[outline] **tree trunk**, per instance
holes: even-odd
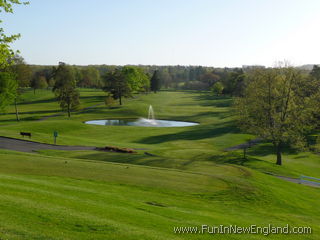
[[[67,108],[68,114],[69,119],[71,116],[70,109],[70,105],[69,103]]]
[[[18,121],[20,121],[18,110],[17,105],[17,101],[16,97],[14,103],[15,107],[16,119]]]
[[[122,98],[120,93],[119,100],[119,104],[122,105]]]
[[[282,165],[282,148],[281,143],[278,143],[276,147],[277,155],[277,160],[276,164],[278,165]]]

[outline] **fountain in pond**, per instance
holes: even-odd
[[[100,125],[104,125],[125,126],[131,126],[150,127],[184,127],[198,125],[198,123],[192,122],[175,121],[167,120],[159,120],[155,119],[154,109],[153,108],[151,104],[148,109],[148,114],[147,118],[131,119],[119,119],[99,120],[95,120],[84,122],[87,124]]]
[[[150,105],[149,108],[148,115],[148,119],[151,120],[155,120],[154,110],[153,109],[152,105]]]
[[[157,119],[156,121],[154,111],[152,105],[149,105],[148,113],[148,117],[147,119],[145,118],[141,118],[137,120],[138,124],[139,122],[143,125],[145,125],[156,126],[158,124]]]

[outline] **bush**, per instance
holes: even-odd
[[[116,103],[115,99],[110,95],[108,95],[105,99],[105,105],[110,108],[112,108]]]
[[[211,92],[216,95],[218,95],[218,96],[222,94],[224,87],[222,84],[223,83],[217,82],[211,87]]]

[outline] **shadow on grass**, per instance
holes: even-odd
[[[231,117],[234,115],[233,113],[228,111],[224,112],[217,112],[210,111],[206,112],[203,112],[192,116],[192,118],[197,119],[199,119],[205,117],[212,117],[222,119],[226,118]]]
[[[257,145],[251,148],[250,147],[249,154],[259,156],[266,156],[272,154],[276,154],[276,152],[274,146],[270,143],[266,143],[258,145]],[[284,146],[282,152],[284,154],[291,154],[295,155],[299,153],[300,151],[296,149],[292,148],[288,146]]]
[[[8,119],[6,119],[0,120],[1,123],[13,122],[17,123],[25,121],[36,121],[42,118],[52,117],[53,116],[57,115],[58,113],[62,113],[61,110],[52,110],[48,111],[35,111],[23,112],[19,112],[20,122],[16,121],[16,117],[15,113],[10,113],[4,114],[11,117]],[[48,115],[43,115],[45,114],[50,114]],[[54,113],[55,115],[53,115]]]
[[[12,123],[16,124],[29,121],[37,121],[42,117],[40,116],[30,116],[28,117],[20,117],[20,121],[17,121],[15,117],[10,119],[0,120],[0,124],[4,124],[5,127],[6,123]]]
[[[110,108],[109,108],[105,106],[98,106],[100,107],[87,108],[74,113],[74,115],[96,114],[98,114],[102,115],[97,118],[101,119],[105,119],[128,118],[136,118],[140,117],[140,113],[139,115],[135,110],[122,108],[123,107],[118,106]]]
[[[57,99],[53,97],[53,98],[39,100],[31,101],[22,101],[18,103],[18,107],[20,105],[28,105],[33,104],[48,103],[57,102]]]
[[[197,101],[200,101],[199,105],[204,106],[210,106],[220,108],[224,108],[231,107],[232,105],[233,99],[228,96],[217,96],[206,94],[203,94],[196,96],[193,98]]]
[[[240,152],[228,152],[228,153],[217,155],[211,156],[208,160],[218,164],[232,164],[244,166],[250,162],[257,161],[262,161],[260,160],[255,159],[251,158],[248,158],[244,159],[243,154]]]
[[[48,103],[57,102],[58,104],[57,98],[53,97],[54,98],[43,99],[31,101],[21,101],[17,104],[20,105],[26,105],[35,104]],[[91,102],[104,102],[105,96],[80,96],[80,100],[83,100],[90,99]]]
[[[21,115],[34,114],[54,114],[62,111],[60,110],[42,110],[38,111],[33,111],[23,112],[19,112],[20,117]],[[15,113],[9,113],[6,115],[15,115]]]
[[[104,101],[106,97],[107,96],[81,96],[80,94],[80,100],[90,99],[92,103],[93,102],[104,102]]]
[[[197,140],[216,137],[229,133],[238,133],[241,131],[233,125],[231,121],[230,123],[216,124],[212,127],[211,128],[207,126],[198,126],[191,129],[193,130],[188,130],[177,133],[167,134],[155,136],[144,138],[138,141],[137,143],[150,144],[155,144],[179,140]]]
[[[211,91],[199,90],[189,90],[173,89],[163,89],[165,90],[160,90],[160,92],[177,92],[186,93],[195,94],[195,93],[202,94],[200,93],[204,94],[202,93],[209,94],[210,92]]]
[[[287,170],[280,168],[280,167],[276,165],[276,160],[273,161],[275,162],[271,162],[259,159],[253,156],[249,156],[248,154],[246,158],[244,158],[243,153],[238,151],[239,152],[232,152],[225,154],[213,156],[209,159],[208,160],[213,162],[217,164],[229,164],[247,167],[253,169],[257,170],[264,173],[285,174]]]
[[[143,154],[127,154],[119,153],[121,154],[116,153],[104,152],[106,153],[100,152],[99,153],[85,154],[84,154],[80,156],[74,156],[74,158],[84,159],[91,160],[109,162],[113,162],[126,164],[145,165],[149,166],[168,167],[169,161],[170,160],[159,157],[155,157],[147,156]]]

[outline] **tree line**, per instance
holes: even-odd
[[[159,80],[160,88],[178,90],[200,90],[211,91],[214,89],[220,90],[222,94],[238,95],[243,83],[244,71],[242,68],[222,68],[185,66],[146,66],[140,65],[138,66],[124,66],[127,67],[134,67],[140,69],[150,77],[157,71],[156,75]],[[53,75],[55,66],[50,66],[28,65],[21,56],[15,56],[14,59],[15,64],[14,69],[18,79],[19,87],[31,87],[35,91],[38,89],[49,88],[54,86],[54,80]],[[114,72],[117,69],[121,68],[123,66],[103,65],[78,66],[72,65],[73,70],[74,69],[77,87],[88,88],[99,88],[103,87],[103,78],[106,74]],[[213,88],[216,83],[218,85]]]
[[[100,88],[107,93],[106,104],[118,100],[121,106],[124,98],[132,97],[133,93],[147,93],[151,91],[155,92],[159,91],[161,86],[157,71],[154,72],[152,76],[144,72],[142,68],[131,66],[126,66],[113,68],[101,76],[96,68],[90,66],[81,68],[61,62],[57,66],[47,67],[39,67],[38,65],[34,71],[31,66],[26,64],[22,57],[15,55],[9,60],[12,62],[0,75],[0,110],[4,111],[5,106],[15,102],[16,116],[18,122],[19,118],[17,103],[20,94],[25,88],[32,87],[35,95],[37,89],[51,89],[54,93],[60,105],[61,109],[67,112],[70,118],[71,112],[78,109],[80,104],[78,87],[83,87]]]

